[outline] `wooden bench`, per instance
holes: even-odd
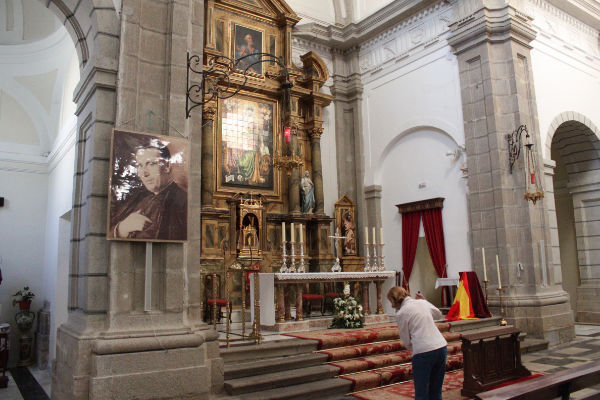
[[[600,361],[595,361],[563,371],[522,382],[512,385],[477,394],[475,398],[479,400],[528,400],[551,399],[560,398],[564,400],[568,400],[571,393],[600,383]],[[586,397],[580,397],[580,399],[600,399],[600,393],[596,392]]]
[[[464,382],[461,394],[466,397],[472,397],[478,393],[483,392],[497,385],[531,375],[531,373],[521,364],[519,335],[520,331],[514,327],[508,326],[471,334],[462,334],[462,349],[464,360]]]

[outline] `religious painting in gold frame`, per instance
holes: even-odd
[[[279,135],[278,121],[279,111],[277,102],[267,98],[239,95],[220,100],[219,109],[218,134],[216,140],[217,150],[217,178],[218,190],[233,192],[238,192],[242,190],[251,190],[265,194],[278,194],[278,172],[273,167],[273,156],[280,146],[276,139]]]
[[[234,24],[233,33],[233,54],[235,60],[241,59],[238,64],[238,69],[245,70],[248,68],[248,72],[259,74],[262,74],[262,63],[258,62],[262,56],[258,53],[263,53],[263,31],[238,24]]]

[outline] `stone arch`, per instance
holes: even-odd
[[[551,147],[553,138],[556,132],[561,125],[566,122],[571,121],[575,121],[580,123],[588,127],[600,140],[600,129],[588,118],[584,115],[580,113],[573,111],[565,111],[556,116],[552,121],[550,125],[546,136],[547,136],[545,143],[545,158],[550,159],[551,157]]]
[[[373,170],[373,184],[380,185],[383,165],[387,156],[402,139],[411,134],[420,130],[430,130],[440,134],[448,138],[459,147],[462,146],[456,141],[457,132],[450,124],[440,120],[427,120],[417,119],[415,120],[409,121],[400,127],[398,135],[396,135],[386,144],[377,160]]]

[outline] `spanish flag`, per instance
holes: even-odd
[[[446,317],[447,321],[482,318],[491,316],[484,299],[479,282],[475,273],[471,271],[469,272],[461,272],[460,275],[461,276],[457,292],[453,303]]]

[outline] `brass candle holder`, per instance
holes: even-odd
[[[505,326],[507,325],[507,321],[505,319],[505,314],[503,302],[502,297],[502,291],[505,289],[501,287],[498,287],[496,290],[498,291],[500,303],[501,313],[502,320],[501,318],[500,324],[501,326]]]
[[[485,279],[487,280],[483,280],[484,285],[484,289],[486,305],[487,306],[489,307],[488,296],[488,286],[489,280]]]

